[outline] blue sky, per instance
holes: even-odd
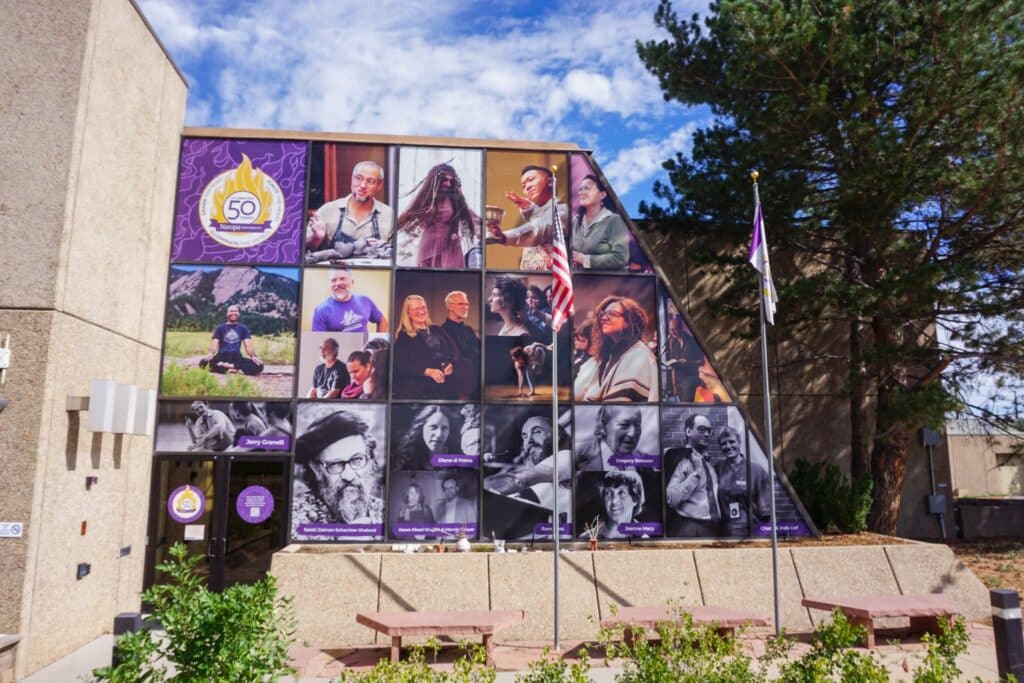
[[[216,0],[139,0],[141,8],[190,83],[186,125],[575,142],[590,149],[631,216],[641,199],[650,199],[653,181],[664,176],[660,163],[678,151],[689,152],[693,130],[708,123],[708,111],[664,102],[656,79],[646,72],[635,53],[634,41],[663,37],[652,20],[657,0],[624,0],[609,4],[578,0],[461,2],[397,0],[358,3],[269,0],[257,3]],[[681,15],[706,10],[706,0],[681,0],[674,5]]]

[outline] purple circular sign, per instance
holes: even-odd
[[[177,522],[187,524],[195,521],[201,518],[205,512],[206,502],[205,496],[201,490],[193,485],[187,484],[174,489],[168,497],[167,508],[170,517]]]
[[[236,511],[243,521],[252,524],[260,524],[270,517],[274,508],[274,499],[272,494],[266,487],[254,485],[241,490],[236,500]]]

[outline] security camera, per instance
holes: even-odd
[[[0,397],[0,413],[2,413],[7,406],[9,402],[7,398]]]

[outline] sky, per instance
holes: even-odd
[[[636,217],[639,201],[651,199],[654,180],[665,177],[660,164],[678,152],[689,153],[693,131],[710,123],[708,111],[665,102],[656,79],[646,71],[636,54],[635,42],[667,37],[653,22],[656,0],[621,0],[610,4],[586,0],[459,1],[379,0],[372,2],[289,0],[265,0],[259,3],[217,0],[139,0],[143,12],[190,84],[185,125],[572,142],[590,150],[629,214]],[[678,0],[673,4],[680,16],[706,11],[707,0]]]

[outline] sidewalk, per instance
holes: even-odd
[[[387,647],[329,648],[292,647],[293,662],[301,675],[294,683],[318,683],[332,681],[344,670],[364,670],[390,654]],[[114,636],[104,635],[51,665],[22,680],[22,683],[71,683],[91,680],[91,670],[109,663]],[[968,626],[971,639],[969,650],[958,662],[965,679],[981,678],[986,681],[997,680],[996,658],[993,632],[990,626],[975,623]],[[530,662],[540,659],[548,642],[531,641],[496,644],[495,661],[498,683],[513,683],[517,672],[527,669]],[[925,650],[924,645],[916,638],[909,638],[898,644],[881,644],[875,650],[890,672],[892,681],[908,681],[912,678],[906,669],[914,670]],[[597,683],[612,683],[622,667],[607,667],[600,648],[592,646],[589,650],[592,668],[591,679]],[[763,654],[766,638],[771,634],[768,629],[753,630],[741,637],[745,651],[752,656]],[[451,662],[459,656],[459,648],[447,644],[438,656],[438,668],[451,670]],[[578,641],[563,641],[563,657],[570,662],[576,661],[583,644]],[[810,647],[804,642],[798,642],[791,652],[791,657],[797,658]]]

